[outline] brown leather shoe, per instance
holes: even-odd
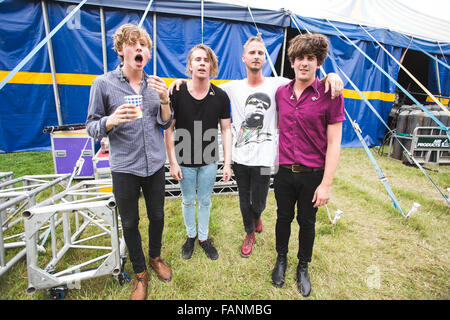
[[[137,272],[136,277],[134,283],[134,290],[131,296],[131,300],[146,300],[147,298],[147,293],[149,277],[148,272],[146,269],[144,272],[138,273]]]
[[[167,282],[171,280],[172,276],[172,271],[170,267],[165,264],[161,257],[154,258],[156,259],[149,258],[149,263],[151,266],[155,271],[158,277],[161,281]]]

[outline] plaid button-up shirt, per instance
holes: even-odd
[[[119,65],[115,70],[96,78],[93,82],[91,87],[88,114],[86,124],[88,134],[92,137],[96,138],[108,136],[110,145],[110,167],[113,172],[128,173],[143,177],[152,175],[162,167],[166,160],[166,153],[162,129],[167,129],[173,120],[173,111],[170,119],[164,123],[161,118],[160,98],[156,92],[147,86],[148,75],[144,73],[140,93],[143,97],[142,110],[144,116],[129,123],[120,124],[107,132],[105,125],[108,116],[112,114],[119,106],[125,103],[124,96],[129,95],[135,95],[135,92],[122,72]]]

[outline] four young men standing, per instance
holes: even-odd
[[[108,136],[110,141],[110,158],[114,192],[122,221],[125,239],[136,276],[132,299],[146,299],[148,279],[138,226],[139,217],[137,205],[141,187],[145,198],[149,220],[149,249],[150,263],[162,281],[169,281],[173,273],[160,257],[161,237],[164,222],[164,173],[165,151],[159,127],[166,130],[164,138],[169,159],[171,175],[179,181],[183,199],[182,210],[188,238],[182,248],[182,258],[189,259],[193,253],[196,236],[208,258],[215,260],[219,254],[208,237],[208,230],[211,202],[210,198],[216,177],[218,154],[218,123],[221,128],[224,157],[223,180],[228,181],[232,175],[231,161],[238,186],[240,206],[246,235],[241,248],[241,255],[246,258],[251,254],[255,240],[255,232],[262,232],[261,214],[265,208],[272,167],[279,163],[280,167],[274,179],[275,196],[277,201],[276,248],[278,255],[272,275],[273,284],[279,287],[283,285],[291,223],[295,215],[294,208],[297,203],[297,219],[300,225],[300,240],[298,276],[297,282],[302,295],[308,296],[311,291],[306,263],[311,262],[316,208],[327,203],[332,179],[338,163],[343,115],[343,97],[331,101],[330,82],[333,96],[342,92],[342,82],[337,75],[329,76],[325,85],[316,78],[316,71],[326,57],[329,42],[322,36],[298,36],[290,42],[289,55],[296,77],[293,81],[285,78],[267,78],[262,75],[262,67],[266,61],[264,44],[260,37],[252,37],[245,43],[242,58],[247,70],[247,79],[226,83],[219,88],[208,81],[218,73],[217,57],[207,45],[197,45],[189,53],[186,70],[193,80],[185,83],[169,97],[164,83],[160,78],[145,75],[143,68],[150,58],[151,40],[143,29],[124,25],[115,34],[115,48],[123,62],[116,70],[96,79],[92,85],[87,124],[88,133],[94,137]],[[143,118],[135,119],[134,107],[123,103],[123,95],[139,94],[143,96]],[[196,230],[195,200],[198,196],[198,231]],[[230,126],[230,102],[233,120],[232,137]],[[279,155],[277,149],[279,139]]]

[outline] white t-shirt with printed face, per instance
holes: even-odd
[[[232,132],[233,136],[232,157],[233,162],[250,166],[273,166],[276,157],[278,140],[277,127],[277,118],[275,94],[279,86],[286,84],[291,80],[280,77],[266,77],[263,84],[257,87],[248,86],[247,79],[230,81],[219,86],[226,92],[230,100],[232,115]]]

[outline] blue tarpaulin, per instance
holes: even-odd
[[[57,84],[63,124],[83,123],[86,118],[91,80],[103,73],[102,42],[99,5],[103,5],[106,33],[107,71],[115,69],[120,61],[113,49],[112,35],[119,26],[125,23],[139,23],[148,1],[139,0],[119,1],[93,1],[89,2],[52,37]],[[58,125],[47,46],[44,46],[0,91],[0,152],[11,152],[33,150],[50,150],[50,136],[42,131],[44,127]],[[157,75],[169,81],[174,78],[186,78],[185,69],[188,51],[202,40],[202,26],[199,1],[167,1],[159,0],[154,2],[152,9],[143,24],[153,39],[154,25],[153,19],[156,15],[156,70],[153,69],[154,56],[145,68],[146,73]],[[218,3],[205,2],[205,13],[203,27],[203,39],[215,52],[219,60],[219,80],[243,79],[246,75],[245,68],[241,60],[242,46],[249,37],[257,34],[257,30],[247,8]],[[45,37],[44,21],[41,1],[23,0],[6,0],[0,3],[0,81]],[[392,106],[395,86],[354,48],[340,38],[324,20],[298,17],[309,30],[326,34],[330,40],[330,55],[358,87],[362,91],[368,93],[371,102],[385,120]],[[264,40],[271,58],[275,62],[281,51],[285,28],[289,28],[291,23],[289,13],[259,9],[252,9],[253,17]],[[345,105],[352,118],[360,125],[364,138],[369,146],[380,145],[385,129],[373,113],[357,95],[349,84],[345,84]],[[337,26],[352,39],[358,39],[354,42],[396,80],[398,73],[398,66],[356,26],[342,23]],[[399,60],[403,48],[409,44],[408,39],[392,31],[368,29]],[[50,29],[55,28],[80,1],[47,1]],[[346,120],[343,135],[343,147],[360,147],[360,143],[350,125]],[[413,43],[428,52],[437,54],[436,46],[426,41],[417,41]],[[450,86],[448,72],[441,69],[441,86],[447,93]],[[328,72],[338,72],[332,59],[327,59],[323,67]],[[441,48],[449,61],[450,46],[442,43]],[[266,77],[273,74],[268,62],[262,71]]]

